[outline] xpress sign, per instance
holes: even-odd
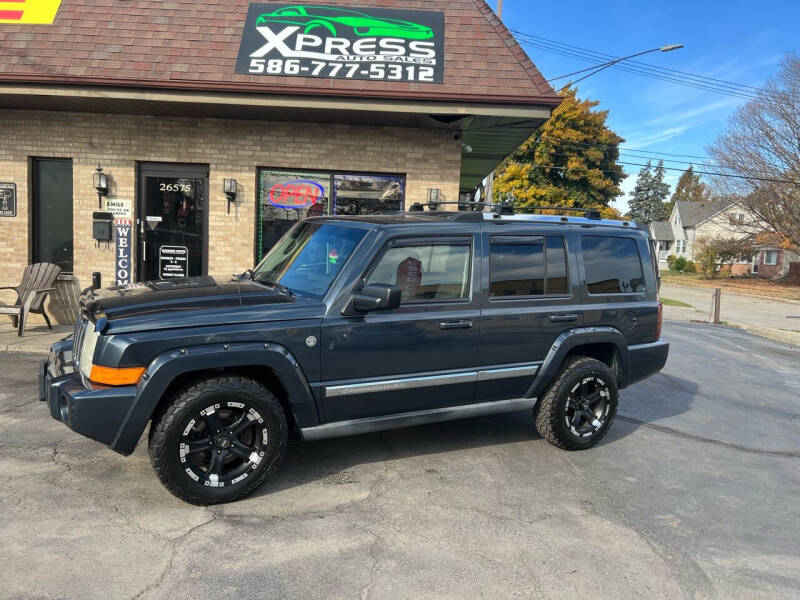
[[[440,12],[369,8],[360,8],[254,3],[250,4],[236,65],[236,72],[241,74],[438,83],[442,83],[444,70],[444,14]]]

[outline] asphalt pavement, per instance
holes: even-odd
[[[664,372],[623,392],[618,418],[604,442],[589,451],[568,453],[551,446],[535,433],[528,412],[495,416],[311,443],[291,442],[283,469],[254,496],[237,503],[209,508],[189,507],[166,492],[151,471],[144,443],[127,459],[66,429],[36,400],[36,354],[0,353],[0,531],[0,597],[7,598],[529,598],[800,598],[800,350],[727,327],[667,322],[663,334],[673,344]]]

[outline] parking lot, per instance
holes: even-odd
[[[66,429],[36,400],[36,354],[0,353],[0,465],[5,483],[0,487],[0,596],[12,598],[463,598],[467,597],[618,598],[800,598],[800,350],[729,328],[669,322],[663,334],[673,345],[664,372],[623,392],[619,415],[608,437],[593,450],[569,454],[552,447],[535,433],[528,413],[509,414],[312,443],[291,442],[282,471],[254,496],[234,504],[205,508],[186,505],[164,491],[150,468],[144,443],[127,459]]]

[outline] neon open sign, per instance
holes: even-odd
[[[293,182],[275,184],[269,191],[269,203],[274,206],[289,209],[297,209],[306,208],[315,205],[320,199],[324,198],[325,193],[323,186],[313,181],[303,180],[291,181]]]

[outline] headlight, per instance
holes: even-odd
[[[90,378],[92,363],[96,346],[100,333],[94,330],[94,325],[90,322],[84,334],[81,344],[79,359],[80,372],[87,378]]]

